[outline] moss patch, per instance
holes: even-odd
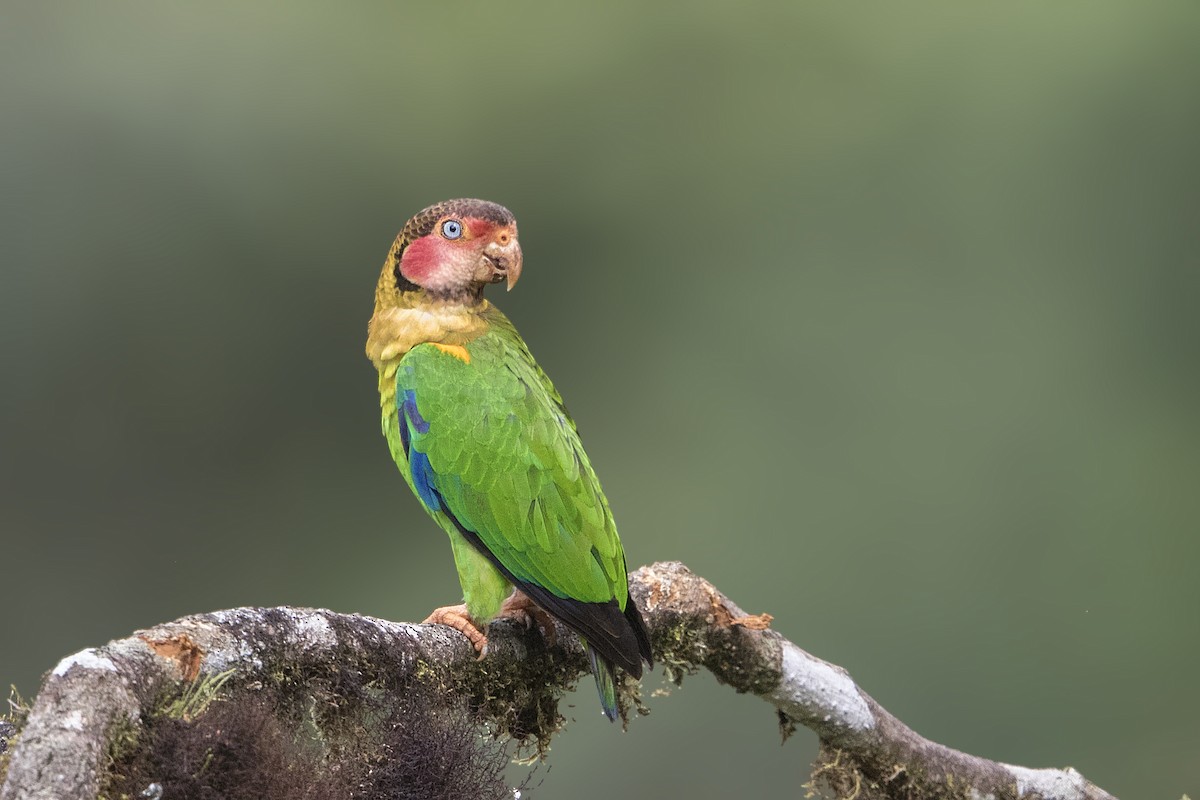
[[[28,718],[30,707],[20,696],[15,686],[11,686],[7,709],[0,716],[0,786],[2,786],[6,777],[12,751]]]
[[[464,708],[446,707],[445,698],[425,685],[406,686],[351,724],[343,719],[336,729],[322,727],[322,720],[340,717],[312,702],[301,708],[277,689],[246,687],[210,702],[201,712],[185,716],[160,713],[145,722],[135,738],[117,737],[101,796],[106,800],[135,800],[157,783],[162,797],[182,800],[218,798],[233,800],[329,800],[334,798],[400,800],[411,798],[512,798],[512,790],[503,779],[510,758],[506,747],[496,738],[481,736],[477,720]],[[364,707],[357,701],[345,704],[347,710],[362,711]],[[321,691],[323,702],[334,696]]]
[[[547,648],[537,631],[519,631],[526,658],[487,658],[451,669],[429,664],[418,664],[417,673],[443,694],[465,698],[469,710],[486,728],[493,737],[512,740],[522,761],[532,761],[545,756],[553,736],[563,728],[566,720],[559,710],[559,702],[565,692],[573,688],[579,675],[588,673],[588,660],[580,648]]]
[[[965,781],[958,781],[949,773],[936,778],[908,765],[897,763],[870,763],[858,761],[845,751],[822,742],[811,771],[809,781],[803,786],[806,798],[831,798],[835,800],[973,800],[981,795]],[[996,800],[1016,800],[1013,792],[999,791]]]
[[[667,679],[676,685],[681,685],[685,676],[696,674],[707,656],[708,648],[706,641],[707,629],[697,624],[689,617],[680,616],[669,620],[667,624],[658,626],[651,631],[652,645],[656,660],[664,669]]]

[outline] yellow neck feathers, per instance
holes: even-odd
[[[393,270],[394,262],[390,254],[382,272],[377,287],[374,313],[368,325],[366,354],[380,371],[386,362],[397,360],[418,344],[429,343],[459,347],[469,342],[487,330],[488,324],[483,315],[489,305],[486,300],[475,303],[430,298],[420,291],[401,292],[396,289]]]

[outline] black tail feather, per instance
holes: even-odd
[[[651,669],[654,665],[649,633],[643,618],[632,596],[627,599],[624,615],[632,628],[637,639],[640,655]]]

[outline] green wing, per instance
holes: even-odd
[[[470,362],[430,344],[416,347],[402,359],[395,377],[399,433],[414,490],[430,513],[474,534],[499,565],[520,584],[531,584],[559,597],[593,604],[613,601],[624,611],[628,596],[625,560],[612,517],[574,426],[554,388],[507,319],[496,313],[489,331],[466,346]]]

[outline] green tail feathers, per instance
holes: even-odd
[[[615,667],[588,643],[587,649],[596,683],[603,712],[611,721],[615,721],[619,713],[616,694],[616,678]]]

